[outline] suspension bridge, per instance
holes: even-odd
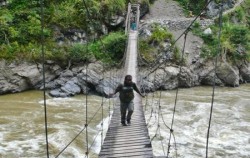
[[[142,102],[140,96],[136,93],[134,100],[134,115],[132,116],[131,125],[127,126],[121,126],[120,119],[120,108],[119,104],[114,107],[114,112],[111,120],[110,125],[100,152],[99,157],[153,157],[152,147],[148,133],[147,127],[144,116]],[[124,75],[129,74],[133,77],[133,81],[137,83],[137,48],[138,26],[139,16],[136,16],[136,22],[134,23],[136,27],[131,29],[126,29],[128,34],[128,40],[126,56],[126,62],[124,68]],[[133,6],[137,9],[137,13],[139,13],[139,5]],[[129,28],[130,21],[128,16],[127,28]],[[130,13],[130,5],[128,8],[128,13]]]
[[[113,110],[113,114],[104,140],[101,146],[101,150],[99,154],[99,158],[112,157],[117,158],[123,157],[146,158],[154,157],[152,149],[151,141],[149,135],[143,109],[141,97],[137,94],[135,94],[134,103],[134,107],[135,107],[130,126],[122,126],[120,120],[120,110],[119,101],[115,103]],[[125,26],[125,33],[128,34],[127,48],[125,54],[126,57],[123,71],[122,78],[123,79],[125,75],[129,74],[133,76],[133,80],[136,84],[138,81],[137,75],[138,73],[137,63],[138,51],[138,34],[139,24],[140,8],[139,4],[129,4],[128,7],[127,16]],[[173,110],[173,114],[171,124],[169,128],[170,133],[168,145],[167,157],[169,157],[171,142],[171,137],[173,137],[173,130],[174,118],[176,106],[176,100]],[[85,126],[78,134],[56,157],[59,157],[62,152],[84,131],[86,130],[86,139],[88,137],[87,133],[88,123],[86,122]],[[193,21],[181,35],[174,43],[179,40],[181,36],[187,36],[187,31],[192,25],[199,16],[199,14]],[[210,116],[209,125],[207,139],[207,144],[206,148],[208,149],[208,145],[209,131],[211,120],[211,115]],[[45,125],[47,128],[46,112],[46,101],[45,104]],[[47,157],[49,157],[48,146],[48,137],[46,139],[47,149]],[[183,58],[183,53],[185,49],[185,39],[184,41],[182,53],[182,60]],[[87,146],[86,157],[88,157],[89,149],[88,145]],[[212,102],[211,109],[211,114],[213,108],[213,100]],[[177,87],[176,96],[177,101],[178,89]],[[86,119],[88,122],[87,114],[87,108],[86,111]],[[206,158],[208,154],[206,149]],[[45,101],[46,100],[45,93],[44,94]],[[87,7],[85,3],[84,4],[87,10]],[[47,129],[46,130],[46,136],[47,137]],[[88,140],[85,141],[88,144]],[[211,1],[206,4],[208,5]],[[181,65],[180,70],[181,72]]]

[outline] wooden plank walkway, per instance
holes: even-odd
[[[114,110],[108,130],[101,150],[99,154],[99,158],[120,158],[124,157],[139,158],[152,158],[153,156],[152,148],[147,128],[142,104],[141,98],[135,91],[134,106],[134,112],[132,116],[131,125],[127,126],[121,126],[120,115],[120,107],[118,102],[114,107]],[[137,31],[130,31],[128,45],[125,67],[125,73],[124,75],[128,74],[132,75],[134,83],[136,80],[137,56]]]

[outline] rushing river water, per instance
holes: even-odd
[[[69,98],[53,98],[47,97],[48,138],[50,157],[55,157],[82,129],[83,131],[76,139],[59,157],[68,158],[73,157],[77,158],[84,157],[87,150],[86,144],[87,140],[90,148],[88,157],[97,157],[100,148],[101,140],[101,133],[102,129],[106,130],[111,112],[113,102],[109,100],[96,96],[88,96],[87,112],[88,116],[88,130],[83,130],[86,122],[86,96],[82,95]],[[0,157],[5,158],[30,157],[37,157],[41,158],[46,157],[46,145],[45,134],[43,93],[39,91],[29,91],[21,93],[0,96]],[[215,91],[215,96],[213,114],[210,133],[209,144],[209,157],[218,158],[250,158],[250,84],[246,84],[236,88],[219,87]],[[196,87],[188,89],[179,89],[175,117],[173,126],[174,134],[171,139],[170,157],[195,158],[205,157],[206,138],[211,101],[212,91],[212,87]],[[149,133],[152,139],[153,149],[156,156],[166,155],[168,150],[169,132],[169,128],[171,125],[175,100],[175,90],[148,94],[149,98],[142,101],[147,104],[146,107],[145,117],[149,124]],[[101,125],[102,119],[102,103],[104,104],[103,108],[104,126]],[[87,134],[89,139],[85,139]],[[95,116],[92,120],[93,114]]]

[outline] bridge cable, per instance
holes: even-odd
[[[187,34],[193,24],[198,18],[210,3],[213,0],[211,0],[208,2],[207,3],[196,17],[187,28],[173,43],[175,43],[172,45],[176,45],[174,44],[184,35],[185,35],[184,39],[185,39],[184,43],[184,47],[183,47],[181,63],[183,62],[183,57],[185,45],[186,39]],[[170,136],[168,146],[168,151],[167,156],[168,158],[170,148],[171,134],[172,132],[173,134],[173,129],[174,117],[176,109],[177,100],[178,92],[178,88],[177,86],[176,95],[175,104],[172,118],[172,122],[170,132]],[[150,74],[153,72],[155,72],[160,66],[166,62],[166,60],[161,63],[159,64],[158,65],[155,69],[152,70],[154,71],[150,71],[150,73],[148,75],[143,78],[145,78]],[[180,72],[181,74],[181,69],[182,65],[180,68]],[[175,142],[175,146],[176,148],[176,144]],[[154,62],[157,63],[159,62]],[[178,82],[179,84],[179,79]],[[174,139],[175,141],[175,138]],[[177,156],[177,153],[176,154]]]
[[[72,142],[74,142],[74,141],[86,128],[86,136],[87,148],[85,153],[88,158],[89,150],[91,148],[88,148],[88,126],[95,116],[102,106],[103,109],[103,99],[102,102],[101,107],[99,107],[99,108],[92,118],[91,118],[89,122],[88,121],[88,106],[87,108],[88,104],[88,91],[86,86],[86,122],[84,128],[69,142],[59,153],[56,157],[56,158],[61,155]],[[87,6],[84,0],[83,1],[84,5],[87,11],[87,15],[90,20],[89,16],[90,16],[89,12],[87,8]],[[85,78],[87,82],[88,77],[87,79],[88,73],[87,75],[88,69],[88,64],[86,67],[86,74]],[[46,125],[46,130],[47,128],[47,117],[45,117],[46,119],[45,123]],[[88,52],[88,48],[87,46],[87,50]],[[103,113],[102,111],[102,115],[103,117]],[[47,138],[47,133],[46,136]],[[103,125],[103,122],[102,123]],[[48,150],[48,147],[47,148]]]
[[[216,87],[215,83],[217,70],[218,60],[218,56],[221,52],[222,48],[221,50],[221,40],[222,24],[222,18],[223,10],[223,6],[221,3],[220,6],[219,20],[219,24],[218,41],[218,53],[215,58],[215,64],[213,80],[213,85],[212,98],[210,112],[209,118],[209,122],[207,132],[206,150],[206,158],[208,158],[208,150],[209,136],[211,124],[213,109],[215,93],[215,87]]]
[[[86,141],[87,143],[85,155],[88,155],[89,151],[88,150],[88,106],[87,108],[88,104],[88,90],[86,85],[85,105],[86,103],[85,108],[85,115],[86,115],[85,117],[86,121],[84,127],[70,142],[59,152],[55,158],[56,158],[62,154],[73,141],[74,143],[74,139],[75,141],[77,137],[86,129]],[[85,79],[87,83],[88,69],[88,65],[87,63],[85,70],[86,70],[86,74]],[[86,47],[88,53],[88,41],[87,43],[87,46]]]
[[[45,51],[44,47],[45,43],[44,30],[45,25],[44,22],[44,0],[40,0],[41,17],[41,40],[42,62],[42,66],[43,72],[42,70],[43,76],[43,93],[44,107],[44,111],[45,127],[46,144],[46,146],[47,158],[49,158],[49,150],[48,133],[48,128],[47,113],[46,96],[46,87],[45,83],[46,85],[45,76]]]
[[[164,119],[163,116],[161,108],[162,107],[161,104],[162,93],[163,89],[161,84],[161,88],[159,100],[159,109],[158,118],[159,120],[159,115],[160,115],[165,126],[170,130],[172,129],[166,124]],[[177,154],[176,141],[175,137],[174,132],[170,133],[173,135],[174,140],[175,152],[176,150],[175,154],[176,152],[176,158],[177,158]],[[163,85],[164,82],[165,77],[166,79],[166,72],[164,76],[163,74],[162,83]],[[165,156],[165,153],[164,148],[163,148],[164,154]],[[162,147],[163,147],[163,143],[162,142]],[[160,135],[160,130],[159,133]],[[160,128],[160,125],[159,126]]]
[[[89,151],[88,148],[88,89],[86,85],[86,90],[85,101],[86,101],[85,105],[86,103],[85,108],[86,123],[85,125],[86,129],[86,150],[85,154],[87,158],[88,158]],[[86,77],[85,75],[86,78],[85,79],[87,83],[88,77],[88,63],[86,66]],[[87,50],[88,52],[88,48],[87,46]]]
[[[104,141],[103,137],[104,125],[104,107],[103,109],[104,101],[104,85],[102,91],[103,92],[102,97],[102,105],[101,103],[102,109],[101,114],[102,118],[101,129],[102,127],[101,140],[101,146],[103,143],[103,139]],[[104,64],[102,64],[103,68],[102,69],[102,74],[104,80]]]
[[[163,117],[162,111],[161,109],[162,105],[161,107],[162,90],[163,90],[162,85],[164,82],[165,77],[166,79],[166,74],[162,76],[161,88],[161,89],[158,101],[157,104],[158,102],[158,114],[157,114],[158,116],[156,120],[157,120],[158,124],[157,123],[157,128],[155,134],[151,140],[149,141],[153,141],[154,139],[157,135],[158,132],[161,138],[161,136],[160,127],[161,127],[159,122],[160,118],[161,118],[165,126],[169,129],[170,129],[166,123]],[[175,133],[170,133],[173,135],[175,148],[176,158],[177,156],[176,140],[174,134]],[[165,155],[165,152],[162,139],[161,139],[161,143],[164,155]],[[152,109],[151,111],[151,117],[152,115]],[[154,77],[154,82],[155,80],[155,75]],[[156,72],[157,71],[153,72],[156,73]],[[155,124],[154,122],[153,126]]]
[[[74,142],[79,135],[86,129],[86,123],[85,125],[80,131],[79,133],[78,131],[78,134],[65,146],[55,158],[59,157],[67,148],[70,144]],[[100,106],[93,116],[89,119],[88,124],[91,124],[93,120],[99,111],[100,111],[101,107],[102,106]]]
[[[150,121],[152,117],[153,111],[154,111],[153,108],[155,96],[155,92],[154,91],[151,101],[151,113],[149,118],[147,122],[147,126],[148,126]],[[155,78],[156,74],[156,70],[154,73],[154,79],[153,83],[157,82],[156,81],[156,76]],[[153,126],[155,124],[154,122]]]
[[[179,86],[179,82],[181,81],[179,81],[182,69],[182,65],[184,61],[184,53],[186,42],[187,36],[189,29],[187,29],[184,35],[185,35],[184,38],[184,43],[182,51],[182,55],[180,64],[181,64],[179,69],[178,80],[178,85],[176,91],[175,101],[173,113],[172,118],[170,133],[169,139],[168,146],[167,158],[169,157],[170,150],[171,136],[173,132],[173,127],[175,115],[177,103],[178,96]]]
[[[97,137],[101,131],[101,136],[103,132],[103,128],[102,130],[99,130],[98,135],[97,133],[91,144],[88,148],[88,151],[91,149],[95,142],[97,138]],[[99,105],[99,107],[95,113],[92,117],[91,120],[94,118],[95,118],[95,117],[100,110],[102,109],[102,114],[103,112],[103,105],[102,103],[100,107]],[[101,123],[102,125],[102,129],[103,127],[103,122]],[[86,153],[86,155],[85,158],[87,155]]]

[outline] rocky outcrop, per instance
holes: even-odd
[[[221,81],[226,85],[235,87],[239,86],[239,69],[236,67],[234,67],[230,65],[226,62],[222,62],[218,67],[216,74]]]
[[[139,71],[143,74],[150,74],[143,78],[140,85],[142,91],[150,92],[158,90],[170,90],[179,87],[187,88],[202,85],[213,85],[214,81],[216,85],[223,86],[230,86],[234,87],[239,86],[240,83],[250,82],[250,64],[242,63],[239,67],[232,66],[224,61],[221,61],[218,65],[216,75],[214,75],[214,65],[211,61],[201,65],[195,70],[189,67],[174,65],[170,63],[163,67],[158,68],[155,72],[151,73],[147,70]],[[116,87],[120,82],[119,77],[109,77],[104,72],[101,63],[92,63],[87,66],[75,66],[69,69],[64,69],[54,62],[48,61],[45,64],[45,88],[52,97],[64,97],[73,96],[81,93],[85,94],[90,93],[94,93],[99,95],[106,96],[113,92]],[[13,93],[20,92],[31,89],[43,89],[43,78],[42,65],[35,63],[16,63],[8,64],[4,61],[0,61],[0,94]]]
[[[207,7],[206,14],[206,15],[211,18],[217,16],[219,14],[220,8],[220,4],[213,1],[212,2],[211,1]],[[234,7],[235,3],[235,0],[228,0],[222,3],[223,7],[223,10],[227,10]]]
[[[7,0],[0,0],[0,7],[3,6],[7,5]]]
[[[66,97],[75,95],[81,93],[97,93],[101,95],[107,95],[111,93],[118,83],[113,80],[107,78],[103,76],[103,69],[101,63],[92,63],[87,66],[76,66],[69,69],[63,69],[57,64],[51,61],[47,61],[45,64],[45,88],[51,96],[56,97]],[[0,63],[0,94],[13,93],[20,92],[31,89],[44,89],[43,82],[43,72],[42,65],[37,63],[26,63],[28,62],[20,63],[14,63],[8,64],[3,59]]]
[[[240,79],[240,83],[249,83],[250,81],[250,63],[246,63],[245,62],[241,63],[238,67],[239,69]]]
[[[0,68],[0,94],[11,93],[24,91],[30,89],[34,89],[40,87],[42,84],[43,77],[41,69],[42,69],[42,65],[41,64],[31,63],[23,62],[25,63],[14,63],[8,64],[4,61],[1,61]],[[55,78],[60,71],[61,71],[59,67],[54,67],[46,66],[46,76],[45,81],[49,82]]]

